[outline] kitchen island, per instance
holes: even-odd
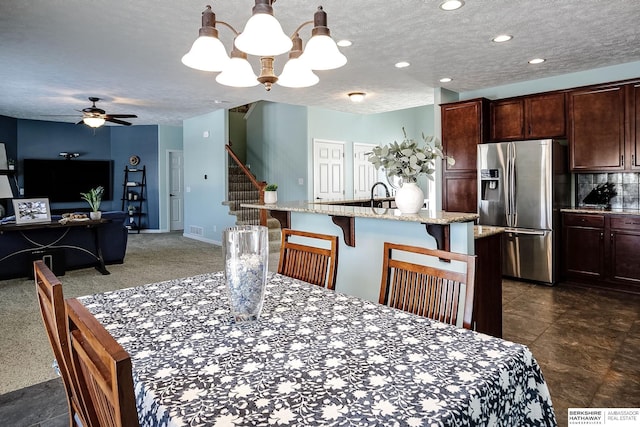
[[[474,213],[465,213],[423,210],[416,214],[402,214],[397,209],[366,206],[370,200],[314,201],[279,202],[275,204],[242,204],[243,207],[269,210],[271,216],[279,220],[282,227],[339,236],[338,264],[336,286],[336,291],[356,296],[374,302],[378,301],[382,270],[383,247],[384,241],[438,249],[467,254],[475,254],[475,241],[478,231],[474,227],[474,222],[478,215]],[[501,301],[499,300],[486,305],[485,309],[501,311]],[[500,335],[501,325],[485,332]],[[481,285],[476,284],[477,295],[482,295]],[[480,309],[475,312],[482,319],[484,315]],[[499,233],[501,228],[493,231]],[[488,230],[484,230],[485,237]]]

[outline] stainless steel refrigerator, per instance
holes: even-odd
[[[506,231],[503,235],[503,275],[553,285],[557,279],[557,257],[560,239],[560,216],[559,209],[570,204],[570,176],[567,171],[567,142],[550,139],[483,144],[478,146],[478,194],[479,224],[505,227]]]

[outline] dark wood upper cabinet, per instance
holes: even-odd
[[[598,171],[621,170],[625,169],[625,85],[620,85],[589,88],[569,92],[569,114],[570,132],[569,136],[570,148],[570,166],[573,171]],[[627,160],[629,166],[632,163]]]
[[[502,141],[524,139],[524,100],[520,98],[518,99],[512,99],[496,101],[492,102],[490,106],[491,128],[491,141]]]
[[[477,212],[477,145],[486,142],[488,138],[488,131],[489,101],[484,98],[445,104],[441,104],[442,136],[443,149],[446,155],[454,156],[455,164],[451,166],[443,162],[443,172],[442,207],[444,211],[461,212]]]
[[[565,92],[559,92],[493,101],[490,106],[491,126],[491,141],[503,141],[529,139],[554,138],[566,137]]]
[[[631,160],[630,168],[634,170],[640,169],[640,161],[639,157],[640,153],[640,83],[635,83],[630,85],[629,84],[628,93],[629,104],[628,111],[627,130],[627,134],[630,135],[628,142],[628,153],[627,155]]]
[[[488,109],[489,101],[483,98],[446,104],[441,104],[442,136],[442,140],[444,152],[455,159],[455,164],[451,166],[446,164],[444,170],[460,172],[465,171],[475,171],[477,160],[477,145],[486,141],[488,134]]]
[[[566,137],[566,95],[564,92],[527,97],[524,101],[525,121],[525,135],[527,139],[550,138],[559,138]]]

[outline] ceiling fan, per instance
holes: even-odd
[[[137,118],[137,115],[131,114],[108,114],[103,110],[97,107],[96,106],[96,102],[100,100],[100,98],[94,97],[87,98],[92,102],[92,106],[82,109],[83,119],[76,124],[81,124],[83,123],[91,127],[96,128],[101,127],[106,121],[113,123],[129,126],[133,123],[118,119],[125,118]]]

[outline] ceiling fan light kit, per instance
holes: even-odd
[[[104,125],[105,121],[106,122],[104,118],[98,117],[84,117],[83,119],[83,123],[93,128],[98,128]]]
[[[249,87],[262,83],[268,92],[274,83],[289,87],[308,87],[318,83],[319,79],[311,70],[329,70],[339,68],[346,64],[347,58],[340,52],[327,27],[327,15],[320,5],[314,15],[314,20],[304,22],[288,38],[273,13],[273,4],[276,0],[255,0],[252,16],[247,22],[242,33],[238,33],[231,25],[223,21],[217,21],[210,5],[202,13],[202,24],[198,39],[194,42],[190,51],[182,57],[183,64],[191,68],[213,72],[222,72],[215,78],[218,83],[234,87]],[[231,57],[227,56],[224,46],[219,39],[216,24],[221,24],[233,31],[235,36]],[[279,77],[275,75],[273,64],[276,56],[289,52],[289,59]],[[303,51],[299,31],[304,27],[313,23],[312,35]],[[261,72],[257,78],[247,59],[247,54],[260,57]]]

